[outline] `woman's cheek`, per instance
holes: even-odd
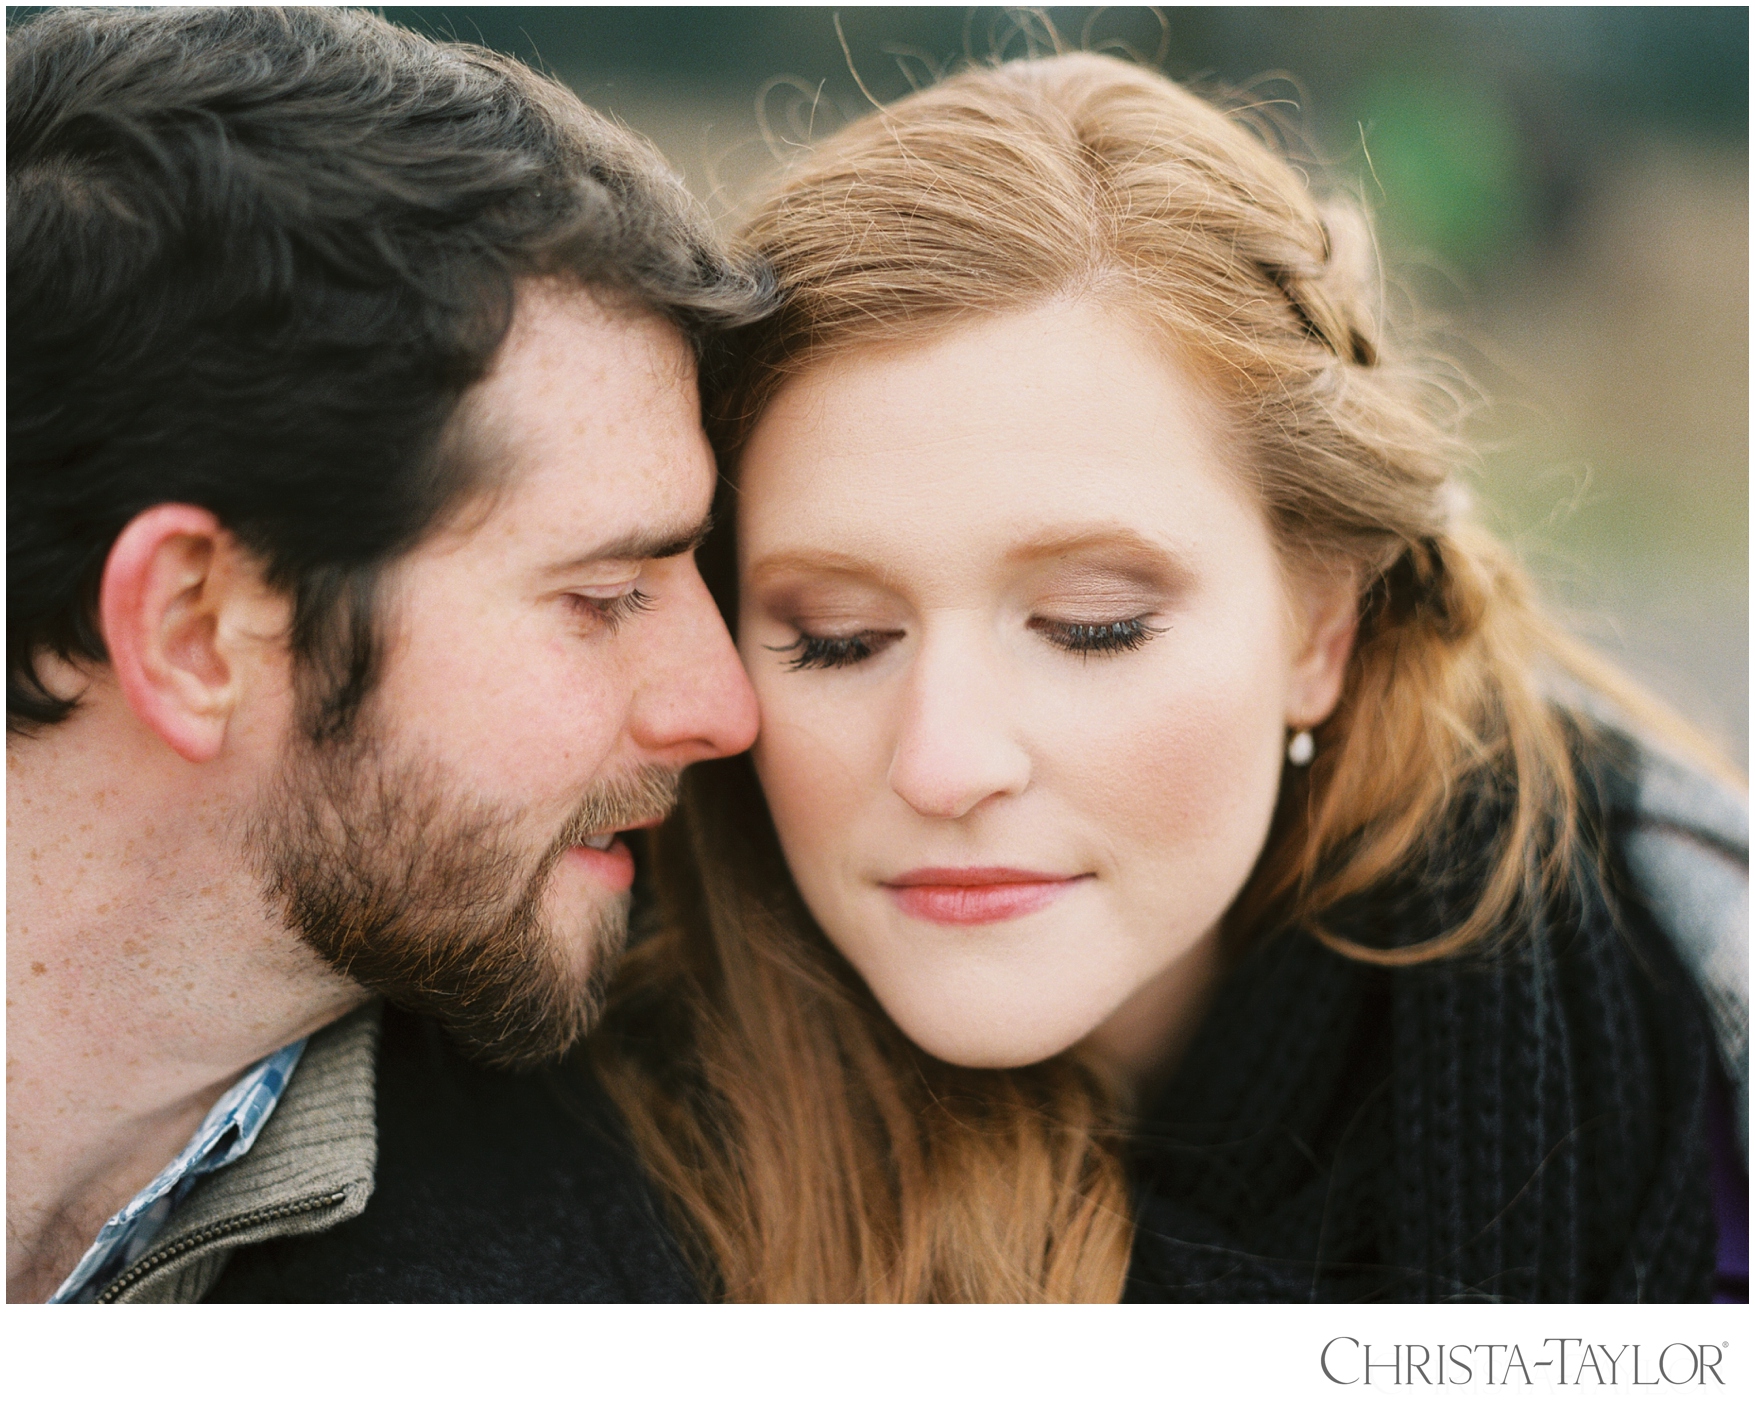
[[[1283,757],[1284,674],[1264,652],[1194,648],[1166,654],[1148,678],[1136,676],[1133,688],[1114,690],[1100,705],[1087,707],[1082,748],[1063,757],[1056,770],[1083,795],[1079,808],[1102,825],[1109,845],[1138,883],[1129,885],[1151,906],[1193,904],[1185,922],[1215,922],[1253,866],[1267,833],[1277,796]]]
[[[845,842],[864,795],[883,782],[882,774],[872,777],[869,756],[875,743],[876,719],[866,719],[867,711],[844,697],[837,706],[824,698],[802,697],[790,690],[770,687],[762,699],[762,729],[751,755],[785,856],[803,895],[813,908],[828,876],[824,871],[832,854],[848,854]]]

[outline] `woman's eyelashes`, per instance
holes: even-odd
[[[1085,657],[1095,654],[1115,654],[1138,649],[1163,632],[1163,628],[1149,624],[1147,615],[1127,619],[1096,623],[1049,619],[1033,615],[1028,623],[1031,629],[1062,650]]]
[[[901,630],[864,631],[842,636],[816,635],[800,630],[798,639],[787,645],[765,646],[769,651],[788,656],[783,662],[789,671],[843,668],[862,662],[871,657],[888,644],[904,636]]]
[[[1064,621],[1031,616],[1027,626],[1055,647],[1077,656],[1110,655],[1139,649],[1163,632],[1163,627],[1152,626],[1145,615],[1123,620],[1099,622]],[[843,635],[814,635],[800,628],[798,638],[788,644],[764,646],[770,651],[785,656],[782,662],[789,671],[845,668],[864,662],[906,634],[901,630],[866,630]]]
[[[570,609],[591,625],[606,628],[612,633],[621,625],[636,615],[654,609],[656,599],[635,587],[616,595],[601,597],[570,592],[564,597]]]

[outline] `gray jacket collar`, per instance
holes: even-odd
[[[145,1255],[108,1285],[96,1302],[196,1302],[211,1288],[236,1247],[263,1240],[322,1231],[360,1214],[372,1192],[376,1160],[375,1085],[380,1013],[374,1002],[313,1035],[275,1110],[247,1155],[198,1184]]]

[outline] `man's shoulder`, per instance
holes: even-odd
[[[208,1296],[210,1301],[689,1301],[699,1296],[608,1100],[578,1064],[527,1072],[494,1071],[468,1061],[431,1021],[386,1009],[377,1072],[377,1166],[375,1189],[362,1214],[319,1235],[262,1242],[238,1253]]]
[[[98,1302],[188,1302],[203,1299],[238,1249],[273,1238],[319,1232],[359,1214],[372,1194],[376,1153],[374,1069],[379,1041],[379,1007],[372,1003],[312,1035],[274,1109],[247,1155],[202,1179],[142,1256],[105,1289]]]

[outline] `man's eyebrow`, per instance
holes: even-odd
[[[582,555],[553,565],[549,570],[556,573],[562,573],[599,562],[612,561],[633,561],[672,558],[693,552],[699,548],[711,531],[713,524],[710,513],[694,528],[678,532],[665,530],[636,532],[597,547]]]

